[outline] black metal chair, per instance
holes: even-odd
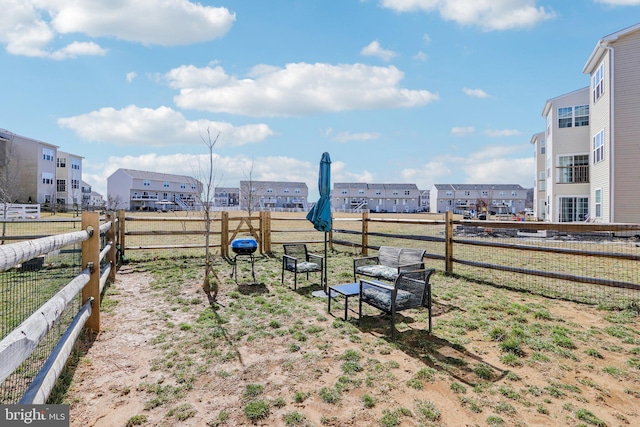
[[[313,273],[320,272],[321,283],[323,283],[323,266],[324,258],[318,254],[309,253],[305,244],[283,244],[284,254],[282,260],[282,282],[284,285],[284,276],[285,270],[294,273],[294,289],[297,289],[297,275],[305,272],[308,280],[309,278],[309,273]]]
[[[374,307],[391,316],[391,334],[392,340],[395,339],[395,316],[396,312],[404,310],[422,307],[427,307],[429,312],[429,333],[431,333],[432,323],[431,290],[430,278],[436,269],[422,269],[420,270],[409,271],[400,273],[393,283],[386,283],[375,280],[360,279],[359,318],[359,322],[362,317],[362,304],[364,303]]]

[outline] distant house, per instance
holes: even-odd
[[[178,175],[155,172],[126,169],[119,169],[107,178],[107,203],[109,209],[142,210],[195,210],[202,209],[201,196],[203,187],[201,182],[189,176]]]
[[[216,187],[214,190],[214,206],[219,207],[225,208],[230,207],[239,207],[240,193],[240,187]]]
[[[239,205],[241,210],[253,210],[257,211],[266,210],[289,210],[293,211],[308,210],[308,186],[303,182],[267,181],[256,181],[240,180],[239,197]]]
[[[420,208],[420,192],[416,184],[366,183],[342,183],[336,182],[333,187],[332,202],[332,209],[337,210],[352,211],[367,210],[374,212],[417,212]]]
[[[526,206],[527,190],[518,184],[434,184],[430,192],[430,212],[443,213],[450,211],[457,214],[463,214],[467,211],[473,211],[477,213],[493,211],[497,214],[514,214],[525,211]]]

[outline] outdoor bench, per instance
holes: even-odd
[[[357,280],[357,275],[371,277],[382,280],[394,281],[401,272],[424,269],[423,257],[426,251],[422,249],[391,247],[389,246],[380,246],[377,256],[373,256],[354,259],[353,269],[354,279],[355,283]]]

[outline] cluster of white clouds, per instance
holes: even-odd
[[[86,55],[106,55],[106,50],[93,41],[73,41],[63,47],[55,48],[56,42],[64,36],[75,37],[80,34],[94,38],[105,37],[114,37],[120,40],[148,45],[160,45],[164,46],[183,45],[219,38],[227,33],[235,20],[235,15],[225,8],[205,6],[185,0],[123,0],[119,1],[87,0],[1,0],[0,5],[0,41],[11,54],[55,59],[59,60]]]
[[[246,76],[234,76],[215,64],[203,67],[184,65],[164,73],[160,79],[177,91],[174,101],[179,109],[259,117],[288,117],[342,111],[421,107],[439,100],[439,95],[430,91],[403,87],[404,72],[391,65],[373,66],[359,63],[339,64],[294,62],[281,66],[262,64],[254,66]],[[120,0],[112,2],[100,0],[0,0],[0,42],[9,54],[62,60],[90,55],[108,55],[108,50],[100,45],[99,38],[110,38],[138,44],[164,46],[186,45],[221,38],[230,31],[236,19],[235,14],[224,7],[205,6],[198,2],[187,0]],[[72,117],[59,118],[58,125],[71,129],[85,140],[152,146],[201,143],[203,128],[221,131],[220,147],[257,143],[277,134],[268,124],[260,123],[238,126],[225,122],[206,120],[189,120],[180,112],[165,106],[146,108],[131,105],[120,109],[107,107]],[[379,0],[380,6],[401,13],[437,13],[445,20],[490,31],[529,28],[556,17],[555,11],[535,0]],[[509,150],[486,150],[496,157],[488,158],[444,158],[432,161],[420,169],[406,169],[402,173],[403,178],[419,183],[432,182],[451,174],[451,161],[464,165],[469,182],[501,182],[490,170],[508,165],[511,171],[515,170]],[[87,171],[98,177],[98,166],[103,168],[100,180],[114,172],[109,167],[126,167],[151,170],[176,169],[176,165],[197,163],[202,158],[181,154],[162,156],[151,154],[137,157],[114,157],[103,165],[88,164]],[[253,172],[262,179],[280,179],[282,171],[303,171],[301,176],[289,175],[288,179],[314,182],[317,166],[286,157],[260,158]],[[377,133],[328,130],[324,136],[336,142],[367,141],[379,138]],[[386,63],[398,57],[396,52],[385,48],[376,40],[361,48],[361,56],[378,58]],[[218,158],[223,171],[248,171],[253,161],[243,157]],[[370,172],[354,175],[346,172],[344,163],[336,162],[332,166],[335,179],[372,181],[376,178]],[[497,137],[520,135],[518,129],[484,130],[486,136]],[[609,6],[640,5],[640,0],[592,0]],[[466,96],[483,99],[492,97],[481,88],[462,88]],[[475,134],[474,127],[451,128],[451,136],[464,137]],[[515,160],[523,164],[522,171],[533,170],[530,158]],[[426,61],[427,55],[421,51],[414,56],[415,60]],[[124,76],[130,83],[138,77],[133,71]],[[426,45],[432,41],[426,33],[423,40]]]
[[[245,78],[227,75],[221,67],[204,67],[184,66],[170,71],[165,76],[171,87],[179,88],[180,92],[173,100],[180,108],[250,116],[275,117],[300,116],[328,112],[420,107],[439,99],[438,95],[425,90],[411,90],[399,86],[405,74],[394,66],[380,67],[361,64],[291,63],[281,67],[262,65],[255,66]]]

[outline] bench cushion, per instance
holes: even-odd
[[[381,290],[374,287],[367,287],[362,290],[363,299],[372,305],[379,308],[384,311],[389,312],[391,311],[391,292]],[[398,290],[396,296],[396,311],[397,311],[410,307],[410,301],[412,297],[412,293],[402,290]]]
[[[356,268],[356,273],[369,276],[388,280],[393,281],[397,278],[398,274],[398,268],[390,267],[382,265],[367,265],[365,266],[360,266]]]

